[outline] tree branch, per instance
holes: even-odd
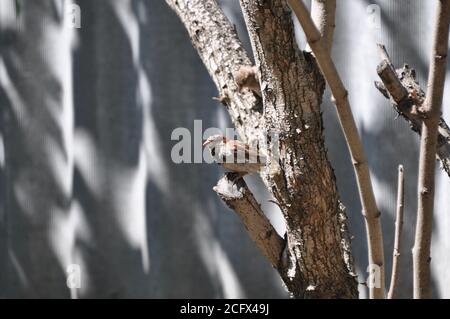
[[[336,0],[313,0],[311,4],[311,15],[314,22],[323,38],[326,45],[327,50],[331,52],[333,41],[335,25]],[[306,50],[311,51],[308,45]]]
[[[248,232],[251,238],[262,252],[269,260],[274,268],[279,269],[280,265],[280,260],[283,251],[286,245],[286,241],[278,235],[276,231],[268,219],[264,214],[259,204],[256,200],[243,179],[241,178],[234,183],[236,173],[228,173],[220,180],[214,190],[229,208],[233,209],[237,213]]]
[[[226,18],[215,0],[166,0],[184,23],[193,43],[220,91],[220,100],[225,103],[232,119],[244,141],[257,139],[257,133],[261,131],[273,137],[279,136],[279,162],[271,162],[262,178],[276,199],[285,217],[287,226],[287,244],[278,270],[288,289],[294,297],[339,298],[356,298],[358,293],[353,266],[345,209],[340,203],[333,171],[328,161],[324,144],[320,105],[324,87],[323,79],[311,55],[301,53],[296,45],[293,30],[293,25],[285,1],[241,1],[253,46],[257,41],[262,46],[260,51],[255,51],[264,110],[260,98],[249,90],[241,90],[236,77],[243,66],[251,66],[250,60],[243,49],[234,29]]]
[[[403,221],[404,201],[404,169],[401,164],[398,169],[398,179],[397,202],[396,216],[395,227],[395,238],[393,254],[393,261],[391,279],[390,286],[388,294],[388,299],[392,299],[395,298],[397,290],[399,277],[399,270],[401,241]]]
[[[421,134],[421,141],[419,167],[418,204],[417,220],[415,242],[413,251],[414,285],[414,298],[427,298],[431,297],[430,276],[430,263],[431,261],[430,252],[432,229],[434,197],[435,177],[435,163],[440,115],[443,96],[447,61],[448,41],[450,17],[450,0],[438,0],[437,9],[437,17],[428,84],[428,89],[427,96],[422,109],[420,111],[424,117]]]
[[[204,64],[215,83],[220,93],[218,99],[225,105],[232,120],[239,133],[242,140],[247,141],[257,140],[263,123],[261,98],[254,95],[251,90],[243,90],[247,81],[253,85],[248,89],[254,89],[254,79],[248,80],[250,73],[243,74],[243,70],[254,70],[251,61],[238,37],[235,29],[229,21],[215,0],[165,0],[168,4],[177,14],[186,28],[193,44],[197,50]],[[288,287],[291,280],[287,278],[289,262],[281,262],[280,256],[285,246],[284,239],[280,238],[263,214],[242,178],[236,182],[239,188],[234,190],[230,187],[228,177],[224,176],[214,189],[224,202],[238,213],[249,232],[250,236],[275,268],[279,271],[280,275]]]
[[[252,63],[237,35],[235,28],[229,21],[215,0],[165,0],[168,4],[178,15],[188,32],[192,42],[219,91],[219,99],[226,107],[235,126],[243,140],[247,142],[256,139],[261,128],[262,106],[260,99],[249,90],[241,90],[236,82],[235,78],[242,66],[251,66]]]
[[[408,65],[404,65],[402,69],[395,70],[384,45],[379,44],[382,61],[377,68],[377,72],[382,82],[375,82],[375,86],[386,98],[390,99],[392,105],[396,112],[404,118],[409,124],[412,130],[420,135],[423,121],[423,114],[420,113],[419,109],[425,98],[425,94],[417,82],[415,70],[410,68]],[[442,170],[443,168],[450,178],[450,130],[442,116],[439,121],[436,156],[440,161]]]
[[[306,36],[324,76],[329,85],[334,98],[341,125],[348,145],[357,179],[360,196],[366,223],[368,240],[369,260],[370,265],[376,265],[380,271],[380,276],[375,277],[380,278],[380,282],[370,286],[370,294],[371,298],[384,298],[384,260],[383,243],[380,219],[380,213],[377,207],[371,181],[368,165],[351,110],[348,98],[348,94],[339,76],[335,66],[327,49],[325,41],[322,37],[314,24],[308,11],[301,0],[287,0],[301,24]]]

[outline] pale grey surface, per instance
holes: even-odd
[[[17,32],[10,9],[11,0],[0,0],[0,40],[1,134],[6,146],[6,168],[0,155],[0,297],[140,297],[287,297],[278,276],[248,238],[237,217],[222,204],[211,189],[222,172],[218,167],[204,164],[173,164],[170,158],[172,130],[178,127],[193,128],[194,119],[203,119],[203,127],[229,127],[228,116],[221,105],[211,99],[217,92],[178,19],[162,0],[78,0],[82,13],[82,29],[74,33],[62,25],[63,0],[30,1],[23,7],[22,26]],[[373,87],[378,59],[375,42],[385,42],[396,66],[406,62],[416,68],[422,85],[427,76],[434,8],[433,2],[424,0],[374,1],[347,0],[339,2],[333,55],[350,93],[350,98],[369,158],[376,194],[383,217],[388,279],[391,266],[397,164],[404,164],[407,177],[404,243],[402,253],[401,297],[411,297],[411,253],[415,223],[418,138],[394,113],[389,104]],[[355,259],[363,282],[367,265],[365,231],[352,169],[328,92],[323,106],[326,139],[342,199],[348,209]],[[448,267],[450,217],[448,212],[450,179],[438,172],[437,202],[433,246],[433,264],[436,297],[450,297]],[[253,179],[249,182],[281,235],[285,228],[275,205],[267,202],[267,193],[259,181]],[[82,272],[82,289],[71,292],[65,285],[65,268],[72,263],[80,264]],[[221,0],[223,6],[241,34],[245,32],[237,0]],[[373,30],[366,9],[370,3],[379,3],[381,10],[381,28]],[[443,116],[448,119],[449,85],[447,81]]]

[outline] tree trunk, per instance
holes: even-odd
[[[353,271],[353,263],[346,225],[345,211],[339,201],[334,174],[326,156],[320,106],[325,83],[311,54],[300,52],[295,42],[290,12],[284,1],[276,2],[241,1],[256,60],[261,73],[260,80],[264,103],[264,113],[250,92],[240,94],[232,75],[243,65],[248,65],[249,61],[232,27],[222,14],[215,1],[175,1],[167,0],[186,26],[192,40],[222,95],[227,97],[226,102],[231,118],[242,134],[243,140],[253,140],[258,129],[262,127],[270,134],[279,135],[280,170],[264,175],[266,185],[278,201],[287,223],[287,248],[278,270],[290,292],[297,298],[357,298],[357,285]]]

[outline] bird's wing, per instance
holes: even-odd
[[[242,142],[233,140],[227,143],[230,151],[235,159],[244,160],[251,163],[265,163],[267,159],[265,155],[262,150],[257,147],[251,147],[247,144]]]

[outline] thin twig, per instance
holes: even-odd
[[[396,210],[395,233],[395,237],[393,255],[393,259],[391,279],[390,286],[388,294],[388,299],[392,299],[395,298],[397,290],[399,278],[399,270],[401,241],[403,220],[404,202],[404,169],[401,164],[398,169],[398,179],[397,202]]]
[[[383,243],[380,219],[380,213],[377,207],[371,181],[368,164],[365,156],[363,148],[348,99],[348,93],[343,84],[339,76],[335,66],[327,49],[325,41],[321,36],[303,2],[299,0],[287,0],[302,26],[309,44],[313,51],[322,72],[326,80],[329,85],[334,98],[341,125],[348,145],[357,179],[360,196],[366,223],[368,241],[369,259],[370,265],[381,272],[373,278],[379,278],[381,282],[370,283],[370,298],[384,298],[384,260]]]
[[[414,284],[414,299],[431,298],[430,275],[430,265],[431,259],[430,254],[432,231],[435,178],[435,162],[437,145],[438,131],[443,96],[447,62],[448,40],[450,17],[450,0],[438,0],[436,27],[434,35],[434,41],[429,75],[427,96],[422,109],[420,110],[424,117],[421,135],[420,157],[419,164],[418,208],[415,241],[413,252]]]

